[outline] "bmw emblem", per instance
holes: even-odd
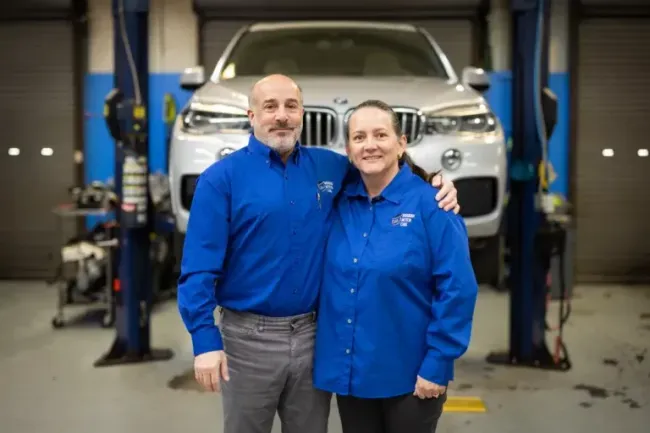
[[[348,99],[347,98],[339,97],[335,97],[333,101],[335,104],[344,105],[348,103]]]

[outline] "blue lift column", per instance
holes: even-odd
[[[149,36],[148,25],[149,0],[112,0],[114,31],[114,88],[106,98],[104,113],[108,127],[115,140],[115,189],[120,201],[120,207],[116,213],[120,235],[116,256],[119,277],[114,287],[116,303],[116,337],[110,350],[94,363],[96,367],[170,359],[174,353],[167,349],[152,349],[150,343],[150,318],[152,303],[152,269],[150,261],[150,238],[155,229],[155,217],[149,191],[148,171],[149,144],[147,107],[148,103],[149,62],[148,53]]]
[[[550,7],[550,0],[511,0],[512,25],[513,107],[513,143],[510,168],[510,193],[507,216],[507,235],[510,252],[510,337],[508,352],[490,354],[486,359],[490,363],[562,370],[570,368],[568,357],[562,358],[557,350],[553,356],[546,345],[546,309],[548,291],[547,278],[550,265],[550,257],[562,241],[564,232],[561,226],[549,222],[548,215],[541,204],[540,178],[539,167],[544,158],[543,148],[547,143],[555,124],[557,102],[547,88],[548,78],[548,54]]]

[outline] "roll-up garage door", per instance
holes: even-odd
[[[51,253],[55,253],[61,241],[51,208],[67,199],[67,187],[73,186],[75,169],[73,164],[75,105],[74,81],[73,30],[71,23],[62,21],[37,21],[33,22],[4,22],[0,27],[0,182],[0,208],[0,278],[43,278],[52,275]]]
[[[650,279],[650,165],[648,131],[650,115],[650,55],[650,19],[598,18],[584,20],[579,27],[577,155],[575,155],[577,174],[576,184],[577,224],[577,278],[582,281],[611,281],[628,282]]]
[[[466,19],[446,19],[432,20],[410,21],[408,22],[421,27],[430,33],[445,53],[459,75],[463,67],[471,65],[473,48],[472,42],[473,28],[472,20]],[[202,25],[201,44],[202,48],[201,52],[203,65],[207,74],[211,73],[225,48],[238,30],[253,21],[225,20],[209,20]]]

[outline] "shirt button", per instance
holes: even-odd
[[[358,261],[359,260],[355,257],[354,259],[353,257],[353,263],[357,263]]]
[[[351,324],[352,322],[351,318],[350,320],[349,318],[347,321],[348,324]]]
[[[346,349],[346,354],[350,354],[350,349]]]
[[[290,204],[293,205],[296,203],[292,200],[291,202],[290,200]]]
[[[363,237],[366,238],[368,236],[367,233],[363,233]]]
[[[353,293],[351,294],[355,293],[355,289],[353,287],[351,290],[350,288],[350,293]]]

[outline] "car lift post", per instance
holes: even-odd
[[[547,276],[549,269],[549,245],[561,241],[562,229],[551,229],[545,212],[541,210],[539,190],[540,178],[538,168],[543,160],[542,143],[540,129],[544,128],[547,138],[554,126],[556,105],[545,91],[548,81],[548,55],[550,8],[550,0],[511,0],[512,25],[513,107],[513,143],[510,168],[510,193],[507,218],[507,233],[511,259],[510,286],[510,333],[509,350],[505,353],[493,353],[486,358],[489,363],[561,370],[570,368],[570,362],[560,362],[550,354],[545,340],[546,328]],[[542,108],[550,112],[542,117]]]
[[[149,67],[148,49],[149,39],[148,24],[149,0],[112,0],[114,30],[114,89],[107,98],[105,113],[111,133],[116,140],[115,153],[115,189],[121,203],[116,216],[119,223],[120,240],[117,253],[119,278],[115,284],[116,298],[116,337],[109,351],[94,363],[96,367],[171,359],[174,353],[167,349],[152,349],[150,345],[150,315],[152,304],[152,273],[150,259],[150,237],[154,230],[154,216],[149,192],[148,169],[149,150],[147,112]]]

